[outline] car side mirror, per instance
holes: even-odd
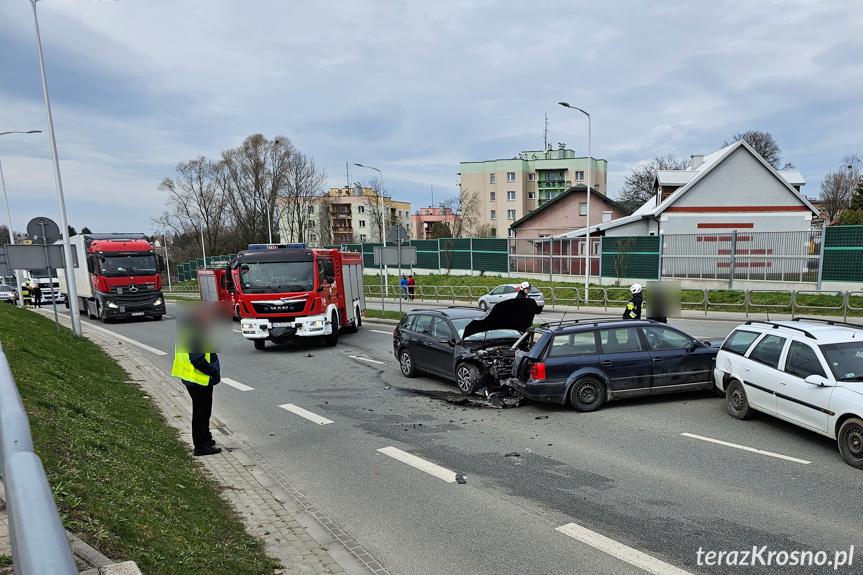
[[[829,380],[820,375],[814,374],[805,378],[804,381],[808,384],[822,386],[829,386],[830,384]]]
[[[438,339],[437,337],[437,342],[443,344],[450,344],[452,343],[452,339],[447,337],[439,337]]]

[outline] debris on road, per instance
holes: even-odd
[[[461,473],[457,473],[455,479],[456,477],[456,482],[459,484],[466,484],[467,482],[465,476]]]
[[[544,416],[539,416],[535,417],[535,420],[547,419],[550,417],[546,415],[542,415]]]
[[[522,455],[518,452],[509,452],[511,453],[507,453],[503,456],[508,457],[519,457]]]

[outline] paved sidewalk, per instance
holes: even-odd
[[[283,573],[298,574],[309,573],[363,575],[388,575],[388,571],[370,556],[365,550],[343,531],[249,446],[235,440],[228,429],[214,418],[214,436],[223,449],[222,454],[195,459],[224,487],[222,494],[242,516],[248,532],[264,540],[268,554],[283,563]],[[126,345],[104,332],[87,329],[84,324],[84,335],[116,360],[129,373],[129,379],[149,395],[165,416],[168,422],[178,429],[191,450],[191,401],[181,383],[164,372],[131,346]],[[62,322],[69,326],[69,318],[61,318]]]

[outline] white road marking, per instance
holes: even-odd
[[[386,455],[447,482],[452,483],[456,483],[455,472],[449,470],[423,459],[391,446],[376,450]]]
[[[160,350],[134,340],[98,326],[88,323],[82,325],[85,325],[87,329],[94,329],[111,335],[121,340],[141,348],[156,355],[167,355],[167,352]]]
[[[358,356],[350,355],[347,357],[354,359],[371,363],[380,364],[384,364],[384,362],[367,358],[362,357]]]
[[[254,388],[229,378],[221,378],[221,382],[222,382],[240,391],[250,391],[254,390]]]
[[[556,530],[574,539],[586,544],[654,575],[691,575],[690,573],[616,541],[573,523],[556,528]]]
[[[279,407],[320,425],[324,425],[333,423],[333,421],[290,403],[280,405]]]
[[[811,461],[801,459],[772,452],[723,441],[693,434],[687,433],[681,433],[682,436],[701,440],[746,451],[760,454],[793,462],[804,464],[810,464]]]
[[[242,333],[242,330],[237,329],[233,329],[233,332],[240,333]]]
[[[383,334],[388,335],[392,335],[392,332],[390,331],[384,331],[372,329],[371,329],[367,331],[369,331],[375,333]]]

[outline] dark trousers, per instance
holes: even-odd
[[[212,412],[213,390],[213,386],[191,385],[193,386],[186,386],[191,397],[192,401],[192,436],[195,449],[199,449],[207,447],[212,439],[210,431],[209,424]]]

